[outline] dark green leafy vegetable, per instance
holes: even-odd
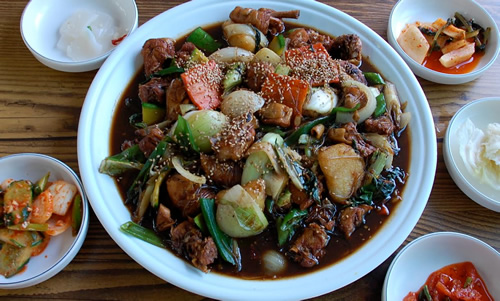
[[[210,53],[214,52],[223,46],[218,42],[205,31],[200,27],[198,27],[187,37],[186,41],[192,43],[197,47],[201,49]]]
[[[355,206],[362,204],[374,205],[375,203],[382,202],[390,198],[395,189],[397,184],[396,182],[403,182],[405,174],[403,170],[398,167],[392,169],[387,171],[387,175],[379,175],[378,177],[374,177],[371,182],[361,187],[357,196],[350,199],[352,205]]]
[[[241,267],[241,261],[239,249],[235,240],[234,240],[219,229],[215,219],[215,202],[213,199],[201,198],[200,203],[201,210],[207,227],[216,245],[218,252],[223,259],[228,262],[238,267],[238,271]]]
[[[140,170],[143,166],[146,159],[143,153],[140,149],[138,143],[120,153],[116,155],[105,158],[101,163],[99,168],[99,172],[112,176],[115,176],[123,173],[129,170]]]
[[[294,235],[296,230],[300,225],[301,221],[307,216],[307,210],[299,210],[294,208],[288,212],[285,216],[278,218],[276,222],[278,235],[278,240],[279,246],[283,246],[287,242],[291,240]]]
[[[120,230],[144,241],[159,247],[163,247],[164,248],[165,246],[160,237],[158,237],[154,231],[146,228],[131,221],[128,221],[120,226]]]

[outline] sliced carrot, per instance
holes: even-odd
[[[181,77],[189,97],[193,103],[200,109],[216,109],[220,104],[222,99],[221,83],[223,77],[221,69],[215,61],[211,60],[202,64],[198,64],[181,74]]]
[[[294,127],[300,125],[300,118],[302,115],[302,108],[308,94],[309,85],[306,81],[294,78],[289,76],[276,74],[277,73],[270,73],[261,88],[262,97],[268,102],[275,102],[284,104],[293,109],[292,119]]]
[[[285,59],[287,64],[292,70],[292,74],[296,77],[304,80],[308,82],[313,86],[322,86],[329,83],[335,83],[339,82],[339,68],[337,63],[333,60],[324,46],[320,43],[317,43],[311,46],[305,46],[298,48],[287,50],[285,53]]]

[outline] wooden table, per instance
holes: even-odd
[[[50,69],[37,61],[24,45],[19,32],[20,17],[27,0],[0,1],[0,98],[0,156],[24,152],[38,152],[58,158],[78,172],[77,151],[77,135],[79,114],[88,88],[96,72],[76,73],[64,73]],[[26,299],[66,299],[121,300],[157,299],[178,300],[200,300],[204,298],[178,288],[158,278],[140,266],[121,250],[109,236],[92,212],[88,235],[78,255],[64,270],[50,280],[30,288],[14,290],[0,290],[0,298],[21,300]],[[479,206],[460,191],[448,174],[442,157],[442,142],[450,118],[464,104],[483,97],[498,96],[498,76],[500,72],[500,60],[480,78],[467,84],[455,86],[438,85],[419,78],[433,112],[438,145],[438,163],[434,186],[427,206],[419,222],[404,244],[426,233],[441,231],[454,231],[473,235],[500,251],[500,214]],[[387,19],[396,0],[360,0],[355,2],[348,0],[321,1],[353,16],[386,38]],[[376,300],[380,298],[383,281],[389,265],[394,258],[394,254],[373,271],[354,283],[327,295],[316,298],[316,300]],[[184,1],[138,0],[139,24]],[[493,16],[500,25],[500,2],[496,0],[478,0]]]

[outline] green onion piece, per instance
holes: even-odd
[[[473,278],[472,280],[472,277],[468,276],[466,279],[466,280],[463,287],[465,288],[469,287],[472,282]]]
[[[311,129],[317,125],[326,123],[335,120],[335,116],[337,112],[353,112],[359,109],[360,105],[361,104],[357,104],[354,108],[336,107],[332,109],[330,115],[321,117],[305,124],[300,127],[284,140],[285,145],[295,145],[302,134],[306,134],[310,133]]]
[[[193,220],[194,222],[200,230],[204,235],[209,235],[209,232],[204,219],[202,213],[197,214]]]
[[[386,112],[386,102],[385,97],[383,93],[380,93],[376,98],[376,107],[374,111],[373,116],[376,118],[382,115]]]
[[[82,218],[82,199],[80,194],[77,194],[74,199],[73,201],[72,214],[72,222],[71,220],[72,232],[73,236],[77,235],[81,226]]]
[[[225,233],[221,231],[216,222],[215,215],[215,201],[212,199],[202,198],[198,201],[200,201],[200,205],[201,209],[207,228],[215,243],[219,253],[224,260],[234,265],[240,267],[241,263],[240,261],[239,250],[235,241]]]
[[[376,85],[385,84],[385,82],[381,75],[379,73],[373,72],[364,72],[365,79],[366,79],[369,85]]]
[[[453,23],[453,21],[450,17],[445,24],[440,28],[438,30],[434,36],[433,40],[432,41],[431,46],[429,49],[429,53],[435,50],[437,46],[437,41],[443,30]]]
[[[125,223],[120,226],[120,230],[144,241],[159,247],[165,247],[160,237],[158,237],[154,231],[146,228],[131,221]]]
[[[205,51],[210,52],[214,52],[219,49],[222,45],[214,39],[205,31],[200,27],[198,27],[187,37],[186,41],[192,43],[197,47]]]
[[[427,285],[424,285],[424,286],[420,292],[418,298],[419,301],[432,301],[432,297],[431,296]]]
[[[167,146],[167,142],[162,140],[158,144],[146,161],[143,166],[139,173],[132,184],[129,188],[127,192],[127,202],[132,200],[139,194],[135,192],[138,185],[143,186],[147,181],[147,179],[150,172],[149,172],[152,168],[163,155],[165,151]]]
[[[48,180],[50,176],[50,172],[47,172],[44,176],[37,181],[34,186],[33,189],[34,196],[36,196],[43,192],[46,188],[48,183]]]
[[[41,231],[39,232],[47,231],[48,229],[48,224],[40,224],[30,223],[25,227],[23,227],[22,224],[10,225],[6,227],[11,230],[24,231]]]
[[[151,77],[159,77],[168,75],[176,73],[182,73],[185,71],[184,68],[179,67],[175,66],[170,66],[152,74]]]
[[[105,158],[101,163],[99,167],[99,172],[107,175],[114,176],[121,174],[128,170],[139,170],[143,167],[143,163],[146,159],[143,153],[140,149],[138,144],[136,144],[118,154]]]
[[[178,117],[177,125],[174,132],[174,135],[180,145],[189,149],[190,148],[196,152],[200,152],[199,148],[196,143],[191,127],[185,118],[180,115]]]
[[[166,170],[161,172],[156,179],[154,185],[154,189],[153,189],[150,201],[152,207],[156,209],[159,205],[159,197],[161,185],[164,181],[167,175],[170,170],[171,169],[167,167],[167,169]]]

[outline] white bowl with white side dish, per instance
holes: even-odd
[[[77,0],[55,0],[51,1],[37,0],[31,0],[26,6],[21,17],[20,26],[21,35],[25,44],[38,61],[47,66],[56,70],[68,72],[83,72],[98,69],[116,46],[138,26],[138,11],[134,0],[115,0],[105,1],[93,0],[89,1]]]
[[[477,203],[489,209],[500,212],[500,119],[498,113],[500,109],[500,97],[491,97],[473,101],[467,104],[457,111],[449,123],[443,143],[443,150],[444,160],[449,173],[457,185],[466,195]],[[483,168],[489,164],[492,168]],[[484,157],[487,152],[492,155]],[[495,122],[497,127],[491,128]],[[489,146],[489,151],[485,148]]]
[[[390,14],[387,31],[388,41],[405,61],[416,75],[433,82],[444,84],[461,84],[474,80],[483,74],[496,60],[500,51],[500,41],[498,35],[498,26],[486,9],[473,0],[442,0],[438,1],[430,0],[399,0],[394,6]],[[455,12],[461,13],[467,20],[472,19],[484,28],[491,27],[491,33],[483,55],[480,59],[478,64],[470,71],[462,74],[451,74],[432,70],[424,66],[413,59],[405,52],[397,40],[405,27],[418,21],[422,23],[428,22],[432,23],[439,18],[446,20],[454,16]]]
[[[20,262],[22,270],[14,275],[7,278],[0,274],[0,289],[16,289],[23,288],[35,285],[47,280],[54,276],[66,267],[78,253],[85,239],[88,230],[89,220],[89,209],[87,199],[82,185],[77,175],[71,168],[61,161],[52,157],[46,155],[33,153],[20,153],[0,158],[0,178],[2,182],[8,179],[12,179],[17,181],[24,180],[28,180],[34,184],[49,173],[48,182],[48,187],[50,187],[50,183],[62,180],[72,186],[81,197],[81,202],[78,202],[81,215],[81,223],[78,229],[74,234],[71,225],[65,230],[61,229],[62,233],[50,237],[49,241],[42,253],[31,257],[27,263]],[[73,207],[70,207],[67,214],[71,214],[71,219],[73,219]],[[9,262],[3,260],[6,258],[2,256],[2,264],[6,264]],[[46,208],[40,210],[47,212]],[[2,226],[2,231],[7,231]],[[31,209],[35,206],[31,204]],[[48,230],[52,230],[49,225]],[[29,223],[26,227],[30,227]]]
[[[123,250],[146,269],[168,282],[195,293],[215,299],[250,300],[281,300],[304,299],[324,294],[348,285],[370,272],[390,256],[404,241],[414,228],[424,209],[431,191],[437,162],[437,148],[433,119],[425,96],[413,73],[395,51],[375,32],[360,22],[344,13],[319,2],[295,0],[287,1],[219,1],[190,1],[166,11],[141,26],[112,53],[98,72],[87,94],[80,118],[78,138],[78,159],[83,182],[96,215],[108,233]],[[363,43],[363,53],[385,78],[396,85],[401,101],[408,104],[405,110],[413,114],[408,129],[411,139],[409,177],[399,204],[375,235],[355,252],[336,263],[303,275],[272,280],[243,279],[215,273],[203,273],[172,253],[127,235],[120,231],[120,225],[130,221],[131,217],[112,178],[98,171],[102,160],[111,155],[110,144],[112,122],[121,95],[142,66],[143,62],[140,52],[146,40],[150,38],[167,37],[177,39],[189,33],[199,26],[209,26],[226,20],[235,6],[258,8],[265,7],[280,11],[300,9],[300,17],[295,23],[315,28],[334,36],[351,33],[359,35]]]

